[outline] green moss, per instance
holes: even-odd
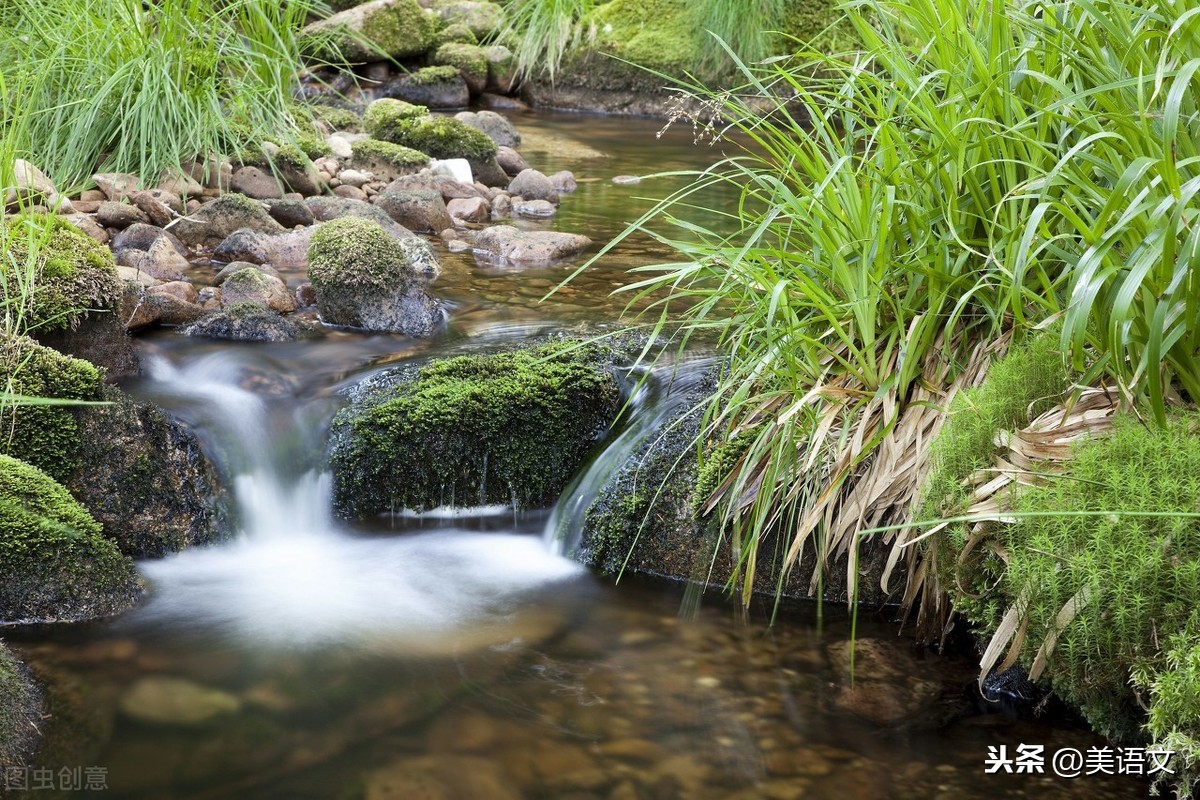
[[[731,440],[720,442],[707,449],[698,467],[695,488],[692,499],[692,510],[699,518],[702,508],[717,489],[733,471],[739,461],[746,452],[757,436],[757,431],[744,431]]]
[[[451,43],[457,43],[473,45],[479,44],[479,39],[471,30],[467,25],[460,23],[451,23],[442,29],[438,35],[437,42],[439,46]]]
[[[352,157],[355,162],[365,163],[373,161],[379,162],[400,171],[404,171],[426,167],[429,163],[429,157],[423,153],[405,146],[375,139],[363,139],[352,143]]]
[[[222,285],[223,289],[238,293],[257,293],[268,292],[271,287],[266,278],[266,274],[256,267],[247,267],[228,276]]]
[[[0,452],[19,456],[57,479],[65,479],[76,467],[81,443],[76,412],[65,406],[5,403],[0,410]],[[0,362],[11,393],[21,396],[70,400],[101,400],[103,371],[86,361],[69,357],[24,337],[0,341]]]
[[[399,142],[404,128],[414,120],[428,115],[428,108],[392,98],[382,98],[372,102],[365,111],[362,122],[366,132],[376,139],[393,143]]]
[[[473,82],[486,83],[488,72],[488,59],[484,49],[476,45],[457,43],[442,44],[436,51],[433,58],[434,63],[441,65],[455,66],[459,73],[469,84]]]
[[[357,114],[350,110],[326,105],[313,105],[311,109],[314,117],[327,125],[334,131],[351,132],[361,132],[363,128],[363,119]]]
[[[288,144],[283,146],[272,156],[271,161],[276,168],[282,170],[287,169],[303,173],[311,163],[310,159],[302,149],[296,145]]]
[[[522,507],[548,505],[558,496],[600,434],[610,426],[619,410],[620,396],[614,376],[604,366],[611,353],[607,348],[556,343],[538,348],[436,361],[392,383],[375,389],[335,417],[331,462],[335,477],[335,507],[343,516],[364,517],[400,508],[427,509],[441,505],[511,504]]]
[[[445,23],[450,26],[461,26],[467,29],[480,41],[491,39],[505,29],[507,21],[503,8],[497,3],[478,0],[471,2],[463,2],[459,0],[441,0],[435,4],[436,11]]]
[[[433,46],[440,23],[436,16],[428,13],[414,0],[398,0],[390,9],[372,14],[365,20],[361,33],[369,41],[375,44],[381,51],[394,58],[398,58],[423,54]]]
[[[6,255],[1,266],[0,297],[10,318],[20,319],[20,330],[74,328],[91,310],[108,311],[117,307],[121,293],[121,284],[111,252],[57,215],[35,214],[20,214],[8,216],[0,226],[0,248]]]
[[[0,769],[27,764],[40,733],[43,712],[40,693],[25,669],[4,645],[0,643]]]
[[[402,128],[399,144],[418,150],[436,159],[458,158],[485,161],[494,157],[497,151],[496,143],[485,134],[452,117],[425,117],[411,121]]]
[[[114,543],[102,537],[100,525],[72,498],[65,488],[37,468],[11,457],[0,455],[0,573],[6,577],[0,584],[0,621],[69,621],[109,615],[128,608],[137,596],[139,585],[132,561],[121,555]]]
[[[643,66],[678,74],[693,68],[703,60],[704,49],[687,0],[613,0],[597,7],[585,20],[585,24],[597,32],[595,48]]]
[[[409,80],[413,85],[426,86],[458,79],[458,71],[455,67],[443,66],[432,66],[419,69],[409,73]]]
[[[1145,729],[1155,745],[1175,754],[1170,765],[1175,775],[1158,774],[1156,788],[1166,783],[1174,783],[1178,800],[1188,800],[1195,795],[1195,788],[1200,782],[1200,648],[1193,631],[1189,633],[1175,633],[1170,636],[1170,644],[1164,658],[1165,666],[1161,671],[1145,668],[1135,669],[1135,684],[1150,700],[1149,718]]]
[[[398,240],[389,235],[377,222],[357,217],[343,217],[325,223],[313,235],[308,252],[309,266],[308,277],[319,294],[345,288],[369,288],[387,292],[408,284],[413,278],[408,266],[412,260],[410,246],[425,247],[421,240]]]

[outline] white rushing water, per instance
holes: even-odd
[[[332,643],[416,653],[453,651],[519,639],[522,623],[514,612],[522,595],[552,583],[578,576],[583,570],[575,563],[548,551],[540,537],[511,533],[480,533],[445,526],[431,532],[394,535],[355,535],[330,516],[330,476],[294,463],[296,438],[320,452],[320,437],[293,398],[266,400],[242,387],[253,351],[239,350],[203,355],[180,367],[158,359],[150,366],[148,390],[166,405],[187,409],[216,439],[229,471],[236,476],[233,487],[242,528],[235,541],[138,564],[152,585],[152,597],[136,618],[157,623],[178,621],[271,646],[307,646]]]

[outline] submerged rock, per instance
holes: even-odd
[[[334,420],[331,451],[335,510],[344,517],[365,517],[400,508],[427,509],[442,505],[461,506],[508,504],[524,507],[547,506],[557,497],[596,441],[616,419],[621,400],[613,367],[620,356],[611,348],[567,342],[494,354],[438,360],[423,368],[390,375],[367,386]]]
[[[120,709],[126,715],[140,722],[165,725],[186,726],[198,725],[221,715],[235,713],[241,709],[241,701],[232,694],[182,679],[162,676],[151,676],[138,680],[120,700]]]
[[[23,666],[4,645],[0,642],[0,769],[24,765],[28,763],[41,737],[42,723],[45,711],[41,693]]]
[[[486,261],[521,266],[547,264],[559,259],[567,258],[577,255],[591,244],[591,239],[581,235],[548,231],[525,231],[510,225],[497,225],[481,231],[476,238],[474,247],[476,255]]]
[[[446,755],[404,758],[369,774],[365,780],[365,800],[456,800],[460,798],[486,798],[490,800],[517,800],[520,796],[510,785],[511,781],[495,760],[479,757]]]

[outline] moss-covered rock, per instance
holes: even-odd
[[[19,317],[22,330],[42,329],[47,330],[75,327],[91,311],[112,312],[119,305],[122,288],[111,252],[58,215],[36,214],[19,214],[7,217],[0,227],[0,248],[7,254],[1,266],[3,279],[0,283],[0,300],[9,309],[7,313]]]
[[[64,479],[79,465],[82,442],[77,409],[69,406],[14,403],[6,403],[0,411],[0,452],[18,456],[58,479]],[[0,340],[0,367],[13,393],[25,397],[93,401],[101,400],[103,376],[101,371],[91,363],[64,355],[24,337]]]
[[[371,173],[381,180],[393,180],[401,176],[418,172],[430,163],[429,156],[417,150],[387,141],[376,139],[360,139],[352,144],[352,163],[354,167]]]
[[[232,532],[228,508],[229,499],[214,468],[193,432],[149,403],[137,402],[116,388],[108,387],[102,397],[109,405],[79,409],[80,464],[63,483],[100,524],[106,537],[114,541],[124,554],[137,558],[158,557],[190,547],[220,541]]]
[[[349,109],[325,105],[312,105],[311,109],[313,116],[332,131],[354,133],[363,131],[363,121],[362,116]]]
[[[325,19],[312,23],[302,31],[302,39],[310,53],[322,59],[339,59],[351,63],[378,61],[381,57],[402,58],[422,54],[433,46],[440,23],[438,17],[422,8],[416,0],[374,0],[367,3],[336,13]]]
[[[616,351],[596,345],[553,343],[541,347],[435,361],[422,368],[389,375],[370,384],[334,419],[330,460],[334,476],[334,506],[340,516],[361,518],[400,508],[427,509],[442,505],[512,504],[521,507],[549,505],[557,497],[600,436],[612,425],[620,407],[620,392],[612,369]]]
[[[184,335],[236,341],[256,341],[277,342],[292,341],[313,334],[312,330],[256,302],[239,302],[230,304],[205,316],[179,332]]]
[[[454,109],[467,107],[470,99],[470,93],[457,68],[443,65],[427,67],[400,75],[384,84],[379,91],[382,97],[398,99],[436,109]]]
[[[479,0],[439,0],[435,5],[435,10],[446,26],[462,26],[468,29],[478,41],[484,41],[495,37],[505,28],[507,21],[503,7],[494,2],[486,2]]]
[[[398,130],[397,143],[424,153],[436,159],[463,158],[473,161],[489,161],[495,157],[497,150],[495,142],[484,133],[456,119],[447,117],[421,117],[402,124]]]
[[[447,43],[437,48],[433,58],[434,64],[454,66],[472,94],[479,94],[486,88],[488,80],[488,59],[485,49],[476,45],[457,43]]]
[[[309,278],[316,293],[319,311],[324,322],[369,330],[394,331],[413,336],[430,336],[444,321],[441,305],[428,293],[428,284],[438,276],[439,267],[428,245],[416,236],[397,240],[375,222],[359,218],[346,217],[327,222],[314,235],[309,250]]]
[[[0,455],[0,577],[0,622],[17,623],[75,621],[112,615],[132,607],[140,591],[139,579],[131,561],[121,554],[113,542],[103,537],[100,525],[60,484],[37,468],[11,457]]]
[[[41,736],[44,705],[40,691],[31,679],[26,669],[1,642],[0,644],[0,769],[21,766],[27,764]]]
[[[427,107],[392,98],[380,98],[370,103],[364,113],[362,122],[367,133],[375,139],[391,143],[399,142],[405,128],[414,120],[427,116],[429,112]]]
[[[474,45],[479,44],[479,40],[469,27],[464,24],[458,22],[449,24],[442,28],[437,37],[437,45],[440,46],[449,43],[458,43]]]

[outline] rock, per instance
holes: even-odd
[[[158,227],[163,227],[171,222],[176,217],[176,212],[164,201],[150,192],[142,191],[134,191],[129,194],[130,201],[146,216],[149,223]]]
[[[568,170],[563,170],[552,174],[549,178],[551,184],[560,195],[574,192],[577,188],[578,184],[573,173]]]
[[[160,676],[150,676],[139,679],[120,699],[120,710],[127,716],[141,723],[180,726],[194,726],[208,721],[220,715],[236,713],[241,707],[240,700],[232,694],[179,678]]]
[[[493,93],[489,90],[476,98],[476,106],[490,110],[520,112],[526,113],[532,110],[529,105],[518,98]],[[491,72],[489,78],[490,82],[492,78]]]
[[[168,294],[186,302],[193,303],[197,302],[198,298],[198,293],[194,286],[189,282],[180,280],[157,284],[157,285],[151,288],[150,294]]]
[[[833,703],[837,709],[881,726],[893,726],[908,722],[926,723],[933,728],[945,720],[933,718],[918,721],[921,716],[931,717],[929,710],[949,690],[944,682],[939,680],[930,663],[917,661],[912,652],[912,646],[899,641],[893,642],[859,637],[853,642],[835,642],[827,647],[831,664],[843,677]],[[854,656],[852,681],[850,655],[852,646]]]
[[[94,218],[86,214],[77,213],[63,216],[65,220],[85,234],[100,244],[104,244],[108,243],[110,237],[106,230],[96,222]]]
[[[498,147],[513,148],[519,147],[521,140],[520,135],[508,119],[493,111],[484,110],[477,112],[461,112],[455,115],[455,118],[467,125],[486,134]]]
[[[147,290],[143,301],[149,304],[158,324],[169,326],[187,325],[203,316],[204,311],[199,305],[182,300],[170,294],[154,294]]]
[[[315,164],[307,155],[294,145],[287,145],[278,149],[271,157],[271,165],[286,190],[307,197],[319,194],[325,189],[325,182],[321,177]]]
[[[638,185],[641,181],[641,177],[633,175],[619,175],[613,177],[611,182],[615,185]]]
[[[101,173],[90,176],[92,181],[104,195],[105,199],[115,202],[121,202],[127,199],[130,192],[141,189],[140,180],[138,176],[126,173]]]
[[[296,288],[294,295],[297,303],[298,308],[308,308],[316,305],[317,300],[315,290],[310,282],[305,282]]]
[[[453,225],[446,204],[439,192],[431,190],[391,191],[386,190],[373,198],[373,203],[392,219],[409,230],[420,233],[435,233]]]
[[[132,267],[119,266],[117,269],[119,277],[124,281],[133,282],[144,288],[159,285],[162,281],[143,271]]]
[[[502,264],[525,265],[546,264],[558,259],[571,257],[581,252],[591,244],[591,240],[582,235],[545,231],[523,231],[509,225],[497,225],[480,232],[476,238],[474,249],[477,256],[489,261]]]
[[[308,208],[304,205],[302,200],[294,199],[281,199],[267,202],[267,209],[270,216],[286,228],[292,228],[312,225],[315,220]]]
[[[441,176],[448,177],[459,183],[469,186],[475,184],[470,162],[463,158],[431,160],[430,171],[434,176]]]
[[[422,68],[410,73],[400,75],[384,84],[378,91],[380,97],[397,99],[436,110],[459,109],[467,106],[470,99],[470,90],[455,66],[435,66]]]
[[[78,415],[83,442],[81,464],[65,481],[66,488],[89,510],[121,552],[135,558],[156,558],[193,546],[205,545],[227,538],[233,531],[228,512],[229,497],[220,483],[217,472],[194,433],[150,403],[138,402],[114,387],[106,387],[103,398],[111,405],[83,408]]]
[[[141,593],[141,585],[131,560],[120,553],[115,544],[102,536],[100,524],[56,481],[37,468],[4,454],[0,459],[0,573],[5,576],[0,585],[0,623],[17,624],[79,621],[114,615],[130,608]]]
[[[253,268],[278,279],[282,280],[281,276],[275,268],[268,264],[258,264],[250,262],[239,261],[235,261],[228,264],[219,271],[214,277],[212,282],[214,286],[218,287],[230,276],[236,272],[246,268]]]
[[[340,185],[333,189],[333,194],[339,197],[363,201],[367,201],[367,195],[361,188],[349,185]]]
[[[484,50],[488,63],[488,72],[487,93],[480,96],[481,103],[485,108],[511,110],[529,110],[522,101],[501,96],[511,94],[517,81],[518,69],[518,60],[508,47],[501,45],[491,45]],[[491,93],[496,91],[500,96]]]
[[[548,218],[554,216],[557,211],[556,206],[549,202],[544,200],[533,200],[517,203],[513,208],[517,215],[529,218]]]
[[[426,191],[434,191],[440,194],[445,201],[457,198],[482,197],[482,193],[473,185],[460,182],[445,174],[435,174],[430,171],[423,171],[418,174],[399,178],[391,182],[385,187],[384,192]]]
[[[241,303],[257,303],[277,312],[286,313],[296,310],[296,302],[284,283],[279,278],[269,275],[250,265],[227,277],[221,285],[223,306],[229,306]]]
[[[455,220],[468,223],[482,223],[490,219],[490,207],[486,200],[478,197],[462,199],[453,199],[446,206],[450,217]]]
[[[283,195],[283,190],[275,176],[255,166],[244,166],[234,171],[231,182],[231,187],[235,192],[239,192],[251,198],[260,200],[275,199],[281,199]]]
[[[411,336],[428,336],[441,326],[445,316],[442,307],[427,291],[428,284],[438,276],[439,268],[428,245],[414,236],[400,239],[393,238],[378,224],[366,219],[346,218],[326,223],[314,236],[309,251],[309,277],[315,290],[321,317],[326,323],[370,330],[401,332]]]
[[[53,182],[36,166],[22,159],[14,159],[12,170],[13,186],[5,191],[4,207],[8,210],[16,212],[23,203],[26,207],[33,204],[40,204],[57,213],[69,214],[76,212],[66,197],[59,194]]]
[[[180,257],[187,257],[187,248],[171,233],[163,229],[147,224],[138,223],[127,228],[114,236],[111,242],[111,248],[115,253],[127,249],[149,251],[159,239],[165,239]]]
[[[508,24],[503,7],[494,2],[482,2],[475,0],[444,0],[436,5],[436,11],[445,25],[461,25],[470,31],[477,40],[484,40],[497,34]]]
[[[352,155],[352,145],[350,139],[341,135],[334,134],[327,137],[326,142],[331,151],[337,158],[344,159],[350,159]]]
[[[6,767],[30,763],[41,738],[44,719],[47,715],[42,693],[25,668],[4,645],[0,642],[0,766]]]
[[[201,161],[192,162],[183,166],[183,175],[186,179],[190,179],[194,184],[198,184],[209,190],[226,191],[230,185],[233,169],[229,161],[223,157],[213,156]],[[186,194],[189,198],[193,198],[206,192],[190,193],[180,191],[181,196]],[[170,188],[169,184],[164,184],[164,188]]]
[[[226,306],[204,317],[179,332],[185,335],[227,340],[280,342],[291,341],[306,335],[310,332],[291,320],[259,304],[243,302]]]
[[[182,200],[192,197],[196,197],[202,194],[204,190],[204,186],[187,172],[173,169],[165,171],[160,178],[159,184],[153,189],[178,198]],[[159,197],[176,211],[183,214],[183,207],[177,208],[165,198]],[[220,166],[215,170],[220,174]],[[223,184],[228,186],[228,180]]]
[[[317,220],[326,221],[348,217],[370,220],[378,224],[391,236],[397,239],[410,238],[414,236],[412,232],[392,219],[383,209],[364,201],[342,198],[319,197],[306,199],[305,203]]]
[[[261,205],[252,199],[237,193],[228,193],[203,205],[200,209],[186,217],[175,220],[168,228],[177,238],[189,247],[215,247],[237,229],[247,228],[264,233],[283,233],[283,227],[271,217]]]
[[[514,177],[523,171],[530,169],[528,162],[513,148],[506,146],[499,146],[496,157],[497,162],[507,175]]]
[[[488,80],[488,61],[484,49],[475,44],[459,43],[445,43],[438,47],[433,56],[433,64],[451,66],[457,69],[459,75],[466,85],[470,94],[475,95],[482,93],[487,86]]]
[[[365,778],[365,800],[459,800],[488,798],[486,800],[519,800],[521,795],[510,787],[510,781],[496,760],[478,757],[441,755],[404,758],[388,766],[370,773]]]
[[[106,201],[101,203],[96,213],[96,221],[107,228],[124,229],[137,222],[148,223],[149,217],[137,207],[129,203],[123,202]]]
[[[184,213],[185,208],[182,197],[176,193],[160,187],[144,192],[138,193],[149,197],[167,207],[172,214],[176,215]]]
[[[613,422],[622,401],[612,369],[617,353],[604,346],[557,342],[498,354],[436,360],[424,368],[388,373],[363,385],[332,423],[330,464],[334,477],[334,508],[341,517],[362,518],[399,508],[423,510],[441,505],[472,506],[498,503],[526,508],[551,505],[583,461],[591,448]]]
[[[430,159],[427,155],[411,148],[389,142],[372,139],[365,139],[353,142],[351,164],[357,169],[369,172],[379,180],[386,181],[393,180],[402,176],[416,173],[429,164]]]
[[[316,227],[311,226],[287,231],[279,234],[266,234],[247,229],[235,231],[213,250],[213,258],[218,261],[231,263],[241,261],[257,264],[270,264],[281,269],[295,268],[302,269],[307,267],[307,251]]]
[[[508,193],[515,196],[520,196],[527,200],[545,200],[556,205],[560,202],[559,194],[550,180],[542,172],[532,169],[526,169],[513,178],[507,188]]]
[[[170,281],[181,280],[184,276],[184,272],[190,265],[186,258],[179,254],[170,240],[162,236],[154,240],[147,251],[127,248],[116,251],[116,260],[118,265],[142,272],[160,281]]]
[[[120,309],[118,313],[121,324],[128,331],[136,331],[157,323],[159,316],[159,309],[147,300],[146,286],[136,281],[125,281]]]
[[[341,170],[338,177],[342,184],[352,186],[357,188],[361,188],[366,184],[376,180],[375,176],[369,172],[352,169]]]
[[[414,0],[374,0],[332,15],[307,26],[301,31],[301,43],[317,56],[328,59],[335,54],[317,45],[323,35],[332,34],[341,56],[349,63],[373,62],[379,58],[375,48],[393,58],[402,58],[423,54],[434,44],[438,23],[437,18],[425,10]]]
[[[446,241],[446,247],[449,252],[454,253],[466,252],[471,249],[470,243],[460,239],[450,239]]]

